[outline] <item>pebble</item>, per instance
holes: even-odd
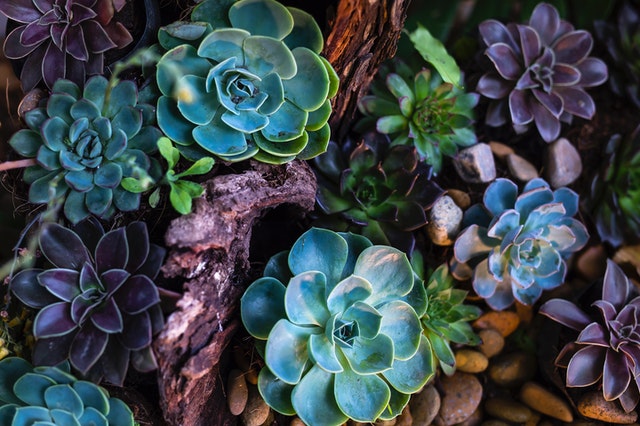
[[[510,424],[501,420],[491,419],[492,420],[488,420],[481,423],[481,426],[510,426]]]
[[[528,161],[522,157],[516,154],[509,154],[506,158],[506,163],[510,173],[516,179],[521,182],[527,182],[531,180],[539,177],[539,174],[535,167]]]
[[[446,194],[451,197],[458,207],[460,207],[463,211],[469,208],[471,204],[471,199],[468,193],[457,189],[448,189]]]
[[[601,391],[593,391],[582,396],[578,403],[578,410],[583,416],[609,423],[624,424],[631,424],[637,421],[637,413],[634,411],[627,413],[623,410],[618,401],[606,401]]]
[[[476,376],[468,373],[458,372],[451,376],[446,376],[441,379],[441,388],[443,394],[439,413],[444,425],[449,426],[462,422],[471,416],[478,407],[482,398],[483,388],[480,382]]]
[[[465,182],[472,183],[485,183],[493,181],[496,177],[496,170],[494,158],[492,154],[491,149],[487,143],[478,143],[460,151],[453,160],[454,166],[458,174]]]
[[[535,382],[527,382],[521,387],[520,392],[519,399],[529,407],[541,413],[559,420],[570,423],[573,422],[573,414],[569,405],[561,398]]]
[[[378,420],[373,424],[376,426],[396,426],[397,420],[395,417],[394,419],[388,420]]]
[[[479,329],[492,328],[501,333],[503,337],[507,337],[516,330],[520,322],[520,320],[517,314],[511,311],[490,311],[480,316],[473,324],[474,327]]]
[[[270,412],[270,408],[262,398],[256,386],[250,386],[248,400],[245,410],[242,412],[241,417],[242,421],[245,426],[259,426],[265,423],[269,417]]]
[[[506,387],[516,387],[529,380],[535,375],[536,369],[536,358],[524,352],[512,352],[510,353],[502,354],[492,359],[491,364],[488,369],[488,376],[497,384]]]
[[[482,353],[478,351],[470,349],[460,349],[455,353],[456,370],[468,373],[479,373],[485,371],[489,362],[487,357]]]
[[[478,407],[470,417],[469,417],[464,421],[460,423],[458,423],[454,426],[477,426],[483,421],[484,417],[484,413],[480,405]]]
[[[501,333],[496,330],[492,328],[488,328],[480,330],[477,334],[480,338],[482,342],[478,347],[478,351],[479,349],[487,358],[491,358],[499,354],[503,349],[505,344],[505,340]]]
[[[414,422],[409,403],[407,404],[400,415],[397,418],[396,426],[410,426],[414,425]]]
[[[492,141],[488,143],[491,149],[491,150],[495,157],[502,161],[505,161],[508,155],[515,154],[515,152],[512,147],[509,146],[500,142]]]
[[[546,171],[545,175],[552,188],[557,188],[571,184],[580,176],[582,169],[582,162],[579,154],[576,148],[565,138],[560,138],[549,144],[545,159]]]
[[[485,411],[489,414],[500,419],[512,422],[521,423],[527,422],[532,416],[532,411],[525,405],[510,398],[497,397],[487,399],[484,405]]]
[[[45,91],[39,88],[35,88],[26,93],[20,102],[17,110],[18,116],[24,119],[24,115],[28,112],[38,107],[40,103],[47,95]]]
[[[305,426],[304,422],[298,417],[295,417],[291,420],[290,425],[291,426]]]
[[[441,399],[439,394],[433,385],[428,385],[419,393],[412,395],[409,405],[410,407],[410,414],[413,420],[412,426],[427,426],[431,424],[441,408]]]
[[[228,396],[227,400],[230,411],[233,415],[240,415],[244,410],[247,403],[249,393],[246,381],[243,372],[237,369],[234,369],[230,371],[228,379]]]
[[[436,200],[429,212],[429,221],[427,225],[427,229],[429,236],[434,244],[441,246],[452,246],[459,232],[463,217],[463,211],[456,204],[451,197],[447,195],[443,195]]]

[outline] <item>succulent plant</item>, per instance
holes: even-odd
[[[454,245],[454,272],[465,278],[464,265],[473,269],[473,287],[478,296],[484,298],[489,306],[497,310],[505,309],[516,300],[526,305],[530,305],[537,301],[543,290],[553,289],[563,283],[566,272],[566,258],[584,246],[588,239],[588,234],[584,225],[573,217],[578,211],[578,194],[564,187],[552,191],[547,183],[540,178],[529,181],[519,196],[517,185],[507,179],[499,178],[486,188],[483,198],[483,206],[475,205],[465,212],[464,225],[470,224],[458,236]]]
[[[619,96],[623,96],[631,100],[636,107],[640,108],[640,13],[637,6],[628,1],[623,1],[620,6],[615,23],[599,20],[594,22],[595,33],[600,42],[604,44],[611,60],[610,75],[609,82],[612,90]]]
[[[150,243],[145,222],[133,222],[126,226],[105,233],[97,221],[87,220],[78,224],[73,230],[54,223],[44,224],[39,234],[39,248],[51,266],[47,268],[34,268],[22,270],[11,279],[10,287],[15,296],[26,305],[38,310],[33,326],[33,333],[36,339],[32,361],[37,365],[55,365],[66,360],[85,377],[96,382],[103,380],[122,386],[130,362],[138,371],[149,371],[156,368],[156,361],[151,348],[152,338],[163,327],[163,315],[159,305],[159,292],[154,282],[164,257],[164,249]]]
[[[615,247],[620,246],[624,241],[631,243],[637,242],[640,235],[640,125],[632,134],[627,136],[615,135],[610,139],[606,147],[605,153],[608,158],[603,163],[603,168],[594,177],[591,184],[591,191],[585,203],[592,216],[601,239],[608,242]]]
[[[546,142],[554,141],[560,135],[561,121],[570,123],[574,116],[590,120],[596,112],[595,103],[584,89],[604,84],[608,76],[606,64],[600,59],[588,56],[593,46],[593,39],[589,32],[575,29],[570,23],[561,19],[557,10],[551,4],[540,3],[535,8],[528,23],[520,25],[511,23],[506,26],[492,18],[483,22],[479,26],[480,35],[487,46],[485,53],[495,67],[480,78],[476,90],[490,100],[485,122],[491,126],[500,126],[510,121],[518,133],[525,132],[533,122],[541,136]]]
[[[36,159],[37,165],[25,169],[24,180],[30,185],[29,200],[34,203],[46,203],[54,199],[64,199],[64,214],[74,224],[92,214],[102,218],[108,218],[116,211],[131,211],[139,208],[140,194],[127,191],[121,184],[122,179],[128,177],[141,178],[148,177],[152,170],[152,161],[146,154],[157,150],[156,143],[161,134],[152,124],[154,120],[154,109],[150,104],[137,104],[137,89],[132,81],[121,81],[112,87],[103,76],[95,76],[88,80],[83,90],[70,80],[58,80],[53,86],[52,92],[45,105],[25,113],[25,118],[28,128],[16,132],[8,143],[22,156]]]
[[[602,286],[602,299],[596,301],[592,304],[596,309],[598,317],[594,318],[571,302],[563,299],[553,299],[546,302],[540,309],[540,313],[563,325],[579,332],[576,340],[577,352],[572,351],[573,342],[566,345],[559,355],[557,361],[571,354],[566,373],[566,387],[585,387],[601,382],[604,399],[608,401],[618,400],[625,411],[630,412],[636,407],[640,399],[640,298],[624,272],[612,261],[608,259]]]
[[[376,131],[391,136],[393,145],[406,145],[415,146],[421,158],[432,166],[435,174],[440,173],[443,155],[451,156],[455,155],[459,147],[466,147],[474,144],[478,141],[473,128],[473,109],[477,104],[479,97],[477,93],[465,93],[461,88],[449,83],[445,83],[439,73],[425,68],[416,74],[405,64],[397,60],[389,69],[381,68],[380,76],[384,83],[378,82],[372,86],[372,95],[363,97],[357,105],[366,118],[358,127],[366,127],[368,122],[375,121]]]
[[[477,306],[463,304],[467,294],[464,290],[454,288],[454,278],[450,275],[448,266],[445,264],[438,267],[431,275],[426,285],[427,301],[427,308],[425,313],[421,318],[425,335],[430,342],[436,357],[445,373],[450,374],[455,370],[455,356],[450,346],[451,342],[466,345],[476,345],[481,343],[480,339],[474,332],[468,322],[480,317],[481,311]]]
[[[276,410],[287,415],[297,414],[306,424],[340,425],[349,418],[364,422],[393,418],[399,415],[412,393],[417,392],[434,375],[434,363],[429,342],[423,335],[419,318],[424,314],[426,307],[425,289],[412,268],[405,254],[389,246],[374,246],[364,237],[348,233],[338,233],[313,227],[300,237],[289,251],[274,256],[268,263],[263,277],[251,284],[241,299],[241,314],[244,325],[253,336],[266,343],[264,353],[266,365],[259,374],[258,388],[265,401]]]
[[[113,19],[116,8],[121,9],[126,2],[119,0],[12,0],[0,2],[0,12],[20,24],[8,34],[4,44],[5,55],[11,59],[26,58],[20,77],[24,92],[30,90],[43,80],[48,87],[52,89],[56,80],[63,78],[73,81],[79,85],[83,84],[87,75],[102,74],[104,70],[104,52],[125,47],[134,39],[124,26]]]
[[[90,382],[79,380],[71,374],[68,363],[64,363],[56,367],[34,367],[22,358],[10,357],[0,361],[0,424],[5,426],[90,425],[117,426],[135,426],[133,413],[122,400],[110,396],[105,389]]]
[[[326,153],[313,159],[314,169],[318,180],[317,203],[321,211],[327,216],[319,220],[318,224],[342,231],[349,230],[360,233],[376,244],[391,245],[408,253],[412,252],[415,242],[413,231],[427,224],[426,211],[444,191],[431,180],[431,168],[420,160],[415,148],[403,145],[390,147],[387,136],[369,133],[356,147],[351,140],[341,147],[331,141]]]
[[[195,46],[188,44],[176,45],[175,37],[167,39],[167,33],[180,34],[178,30],[165,29],[165,47],[170,49],[159,61],[157,69],[157,82],[162,95],[158,101],[158,122],[160,127],[185,155],[198,158],[197,149],[208,155],[213,154],[226,161],[240,161],[251,157],[264,162],[280,164],[296,158],[309,159],[325,151],[331,133],[327,121],[331,112],[330,98],[336,94],[338,82],[336,73],[328,62],[318,55],[323,45],[322,35],[318,26],[310,15],[298,9],[285,7],[273,0],[240,0],[232,4],[225,18],[229,23],[227,27],[216,27]],[[194,42],[191,38],[182,43]]]

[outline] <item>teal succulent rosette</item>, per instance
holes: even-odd
[[[242,0],[235,2],[204,2],[193,12],[192,19],[206,21],[195,23],[177,22],[160,30],[160,44],[168,50],[158,62],[156,77],[161,94],[157,106],[158,124],[165,134],[174,141],[184,155],[193,159],[214,155],[226,161],[239,161],[252,158],[268,163],[281,164],[297,158],[309,159],[325,151],[330,135],[328,120],[331,113],[330,99],[336,94],[338,85],[337,75],[327,60],[318,55],[323,48],[323,39],[318,25],[309,14],[298,9],[285,7],[274,0]]]
[[[242,320],[249,333],[261,341],[265,341],[264,354],[266,365],[259,375],[258,388],[265,401],[278,412],[288,415],[297,414],[306,424],[339,425],[350,419],[363,422],[373,422],[378,419],[391,419],[400,414],[411,394],[420,390],[434,374],[435,362],[430,344],[423,334],[420,319],[426,311],[426,294],[424,285],[414,272],[405,254],[392,247],[373,245],[364,237],[349,233],[340,233],[313,227],[300,237],[289,251],[274,256],[268,263],[263,277],[251,284],[241,299]]]

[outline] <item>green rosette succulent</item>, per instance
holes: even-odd
[[[363,235],[376,244],[391,245],[407,253],[412,253],[415,243],[414,231],[427,224],[426,212],[444,191],[431,178],[431,167],[421,161],[414,147],[404,146],[390,147],[387,136],[370,133],[354,148],[351,140],[341,147],[331,141],[326,153],[314,159],[313,163],[318,182],[316,201],[320,209],[326,216],[319,218],[317,224],[336,230],[343,231],[349,230]]]
[[[264,348],[265,367],[259,374],[258,388],[265,401],[278,412],[288,415],[297,414],[306,424],[339,425],[349,419],[364,422],[393,418],[400,414],[412,393],[418,392],[435,373],[430,343],[422,333],[420,318],[426,310],[426,296],[424,286],[413,270],[405,254],[389,246],[375,246],[364,237],[349,233],[339,233],[314,227],[299,238],[290,251],[277,254],[268,263],[263,277],[251,284],[241,299],[242,320],[249,333],[261,341],[266,341]]]
[[[465,93],[463,89],[452,84],[444,82],[439,73],[426,68],[416,74],[404,63],[396,61],[391,69],[380,68],[380,80],[372,84],[372,95],[363,97],[358,105],[365,118],[358,126],[364,128],[374,121],[377,132],[389,135],[394,145],[406,145],[415,146],[421,157],[432,166],[435,174],[441,171],[443,155],[454,156],[460,147],[467,147],[478,142],[473,128],[474,108],[478,102],[479,95],[475,93]]]
[[[629,136],[615,135],[609,140],[605,150],[607,158],[601,171],[594,176],[591,185],[591,190],[585,204],[595,223],[600,238],[616,247],[625,242],[630,243],[636,243],[640,235],[640,126]]]
[[[4,426],[45,426],[66,425],[135,426],[133,413],[122,400],[110,396],[105,389],[90,382],[76,379],[70,372],[68,362],[55,367],[34,367],[22,358],[12,357],[0,360],[0,424]]]
[[[184,155],[194,159],[212,154],[226,161],[240,161],[251,157],[267,163],[281,164],[297,158],[309,159],[325,151],[330,135],[328,121],[331,111],[330,98],[337,93],[338,77],[328,61],[318,55],[322,49],[323,39],[318,25],[309,14],[298,9],[285,7],[273,0],[241,0],[231,4],[225,17],[193,12],[197,17],[210,19],[208,25],[182,24],[162,29],[160,40],[164,47],[170,49],[159,61],[156,76],[161,95],[158,101],[157,113],[159,126],[177,145]],[[216,6],[209,1],[199,7],[203,8]]]
[[[123,178],[148,179],[152,170],[152,162],[147,154],[156,150],[156,142],[162,133],[154,126],[154,106],[138,103],[136,85],[130,81],[122,81],[112,86],[103,76],[96,76],[88,80],[83,90],[69,80],[57,80],[45,105],[26,112],[24,119],[29,129],[23,129],[14,134],[8,143],[22,156],[36,159],[37,165],[26,168],[23,178],[30,185],[29,201],[33,203],[47,203],[55,199],[64,199],[64,214],[74,225],[91,214],[107,220],[116,211],[132,211],[139,208],[141,194],[127,191],[121,184]]]
[[[578,195],[573,191],[564,187],[552,191],[547,182],[539,178],[529,181],[519,196],[517,185],[508,179],[500,178],[487,187],[483,197],[483,205],[476,205],[467,210],[463,223],[469,225],[458,236],[454,245],[454,274],[463,278],[470,278],[472,271],[474,291],[493,309],[500,310],[507,308],[516,300],[525,305],[531,305],[539,299],[543,290],[554,289],[564,282],[567,269],[566,259],[585,245],[588,239],[588,233],[584,225],[573,217],[578,211]]]

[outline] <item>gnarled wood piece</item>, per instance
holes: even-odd
[[[240,325],[238,312],[239,300],[246,287],[249,268],[249,245],[253,225],[267,210],[286,204],[301,211],[310,211],[314,206],[316,187],[315,177],[306,163],[297,161],[283,166],[271,166],[252,162],[251,169],[241,174],[218,176],[205,183],[206,195],[195,201],[195,211],[172,222],[165,236],[166,245],[171,249],[162,271],[166,277],[181,277],[187,280],[184,285],[185,292],[178,304],[178,309],[170,315],[162,332],[154,343],[159,365],[159,383],[162,407],[166,421],[175,426],[235,425],[236,420],[228,411],[218,364],[223,351]]]

